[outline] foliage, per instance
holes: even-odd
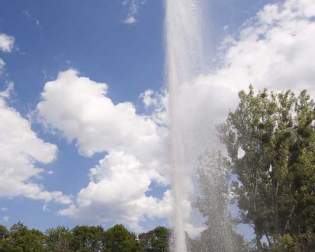
[[[44,233],[34,229],[28,229],[25,225],[18,223],[12,226],[9,231],[6,227],[0,225],[0,252],[148,252],[146,251],[157,252],[157,251],[166,252],[168,247],[169,230],[163,227],[159,227],[147,233],[143,233],[138,236],[135,234],[130,232],[122,225],[117,225],[105,231],[101,226],[77,226],[70,230],[67,228],[61,226],[49,229]],[[147,246],[149,243],[153,245],[149,249]]]
[[[7,237],[9,232],[8,231],[6,227],[1,225],[0,226],[0,239],[3,239]]]
[[[71,245],[73,238],[72,234],[67,228],[60,226],[55,228],[51,228],[46,231],[46,247],[48,252],[69,252],[73,251]]]
[[[132,233],[131,233],[122,225],[115,225],[115,226],[109,229],[105,234],[106,244],[105,243],[106,250],[104,251],[117,252],[138,252],[142,251],[140,245],[136,239],[136,235]]]
[[[17,223],[11,227],[10,231],[6,233],[6,235],[1,237],[0,244],[0,251],[13,252],[40,252],[44,251],[44,245],[45,237],[40,231],[33,229],[29,230],[26,226],[20,223]]]
[[[275,93],[264,90],[256,94],[251,86],[248,94],[242,90],[239,94],[240,102],[236,110],[230,113],[225,123],[220,129],[220,135],[227,148],[228,154],[234,174],[237,175],[238,181],[234,183],[234,190],[241,213],[241,222],[253,225],[255,231],[257,249],[262,251],[270,249],[274,251],[315,251],[314,243],[315,221],[315,105],[305,90],[297,96],[292,92]]]
[[[143,233],[139,235],[139,241],[145,252],[167,252],[169,247],[169,241],[171,233],[167,228],[163,227],[158,227],[153,230],[146,233]]]
[[[76,251],[85,252],[95,252],[102,251],[104,247],[104,232],[103,228],[99,226],[95,227],[91,226],[92,227],[84,226],[76,226],[72,231],[73,238],[72,240],[72,244],[71,248]]]

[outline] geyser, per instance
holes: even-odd
[[[194,139],[194,128],[189,115],[190,111],[190,100],[187,100],[187,89],[193,81],[201,72],[204,67],[203,53],[203,43],[204,37],[201,22],[202,16],[201,11],[202,1],[190,0],[165,0],[166,14],[165,26],[166,36],[166,69],[168,85],[169,99],[169,109],[171,121],[171,164],[172,186],[174,202],[174,214],[173,219],[175,244],[173,250],[176,252],[187,252],[186,237],[185,233],[191,224],[189,220],[192,214],[191,199],[191,195],[194,190],[194,186],[191,176],[198,152],[195,145],[197,144]]]
[[[217,114],[221,107],[215,100],[222,97],[222,89],[214,86],[210,83],[204,83],[203,73],[208,67],[205,63],[208,56],[204,48],[209,47],[209,37],[202,22],[209,20],[206,15],[207,5],[206,0],[165,0],[166,14],[165,26],[166,44],[166,71],[168,84],[169,100],[170,132],[171,130],[170,145],[172,188],[174,202],[173,213],[174,243],[170,246],[173,252],[201,251],[224,252],[230,252],[234,250],[231,237],[232,227],[229,220],[228,201],[229,197],[228,188],[227,170],[218,152],[220,148],[219,141],[216,137],[217,133],[215,129]],[[186,234],[193,239],[193,243],[187,242]]]

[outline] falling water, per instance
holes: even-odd
[[[186,88],[201,71],[203,67],[203,37],[201,19],[202,19],[201,8],[202,0],[166,0],[166,19],[165,23],[166,37],[166,61],[169,96],[169,106],[171,122],[171,152],[172,174],[172,185],[174,201],[174,214],[173,219],[175,244],[173,250],[176,252],[186,252],[187,249],[185,233],[187,224],[187,204],[189,204],[191,192],[194,190],[191,178],[191,167],[196,156],[194,153],[193,130],[185,112],[187,107],[191,101],[186,100],[185,92]],[[189,108],[186,112],[189,113]]]

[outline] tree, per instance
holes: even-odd
[[[48,252],[70,252],[72,251],[70,245],[73,239],[71,232],[66,228],[60,226],[56,228],[51,228],[46,231],[46,247]]]
[[[8,240],[1,240],[0,243],[0,252],[23,252],[23,249],[19,247],[13,246],[15,245],[10,244]]]
[[[100,226],[95,227],[91,226],[76,226],[76,227],[72,229],[72,233],[73,237],[71,245],[73,251],[88,252],[96,252],[103,251],[104,247],[104,231],[102,227]]]
[[[16,249],[13,247],[11,245],[8,240],[9,234],[9,233],[8,229],[4,226],[0,225],[0,252],[16,252],[23,251],[20,249]]]
[[[141,245],[145,252],[167,252],[169,248],[170,230],[164,227],[158,227],[153,230],[146,233],[143,233],[139,235],[139,240]]]
[[[122,225],[115,225],[115,226],[109,229],[105,232],[105,251],[108,252],[140,252],[142,251],[140,245],[136,239],[136,235],[132,233],[131,233]]]
[[[45,251],[45,246],[44,248],[45,240],[45,236],[40,231],[33,229],[29,230],[26,226],[21,223],[17,223],[12,226],[10,230],[10,233],[6,241],[6,245],[11,248],[15,251],[32,252],[41,252]]]
[[[256,93],[251,86],[248,94],[242,90],[239,94],[240,102],[236,110],[230,113],[226,121],[220,128],[221,139],[226,145],[233,172],[239,180],[234,183],[234,190],[241,213],[241,222],[253,225],[256,236],[256,245],[258,250],[269,249],[275,249],[275,251],[314,251],[315,220],[315,106],[307,92],[303,91],[297,96],[291,91],[276,93],[265,90]],[[262,243],[263,238],[267,241]]]
[[[8,235],[9,233],[6,227],[1,225],[0,226],[0,240],[5,239]]]

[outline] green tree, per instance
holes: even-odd
[[[145,252],[167,252],[169,248],[170,230],[164,227],[158,227],[153,230],[146,233],[143,233],[138,236],[141,245]]]
[[[20,249],[16,249],[9,243],[8,238],[9,237],[9,233],[8,229],[4,226],[0,225],[0,252],[18,252],[23,251]]]
[[[48,252],[70,252],[72,251],[70,245],[73,239],[71,232],[66,228],[64,227],[58,226],[60,227],[48,229],[46,232],[46,248]]]
[[[15,251],[32,252],[41,252],[45,251],[45,236],[40,231],[33,229],[29,230],[26,226],[21,223],[16,223],[18,224],[14,224],[10,229],[10,232],[8,237],[6,241],[6,245],[11,248],[17,250]]]
[[[76,226],[76,227],[72,229],[72,233],[73,239],[71,245],[73,251],[84,252],[96,252],[103,251],[104,249],[104,232],[103,228],[99,226],[95,227],[91,226]]]
[[[136,238],[135,234],[131,233],[122,225],[115,225],[115,226],[109,229],[105,232],[105,251],[108,252],[141,252],[142,250],[140,245]]]
[[[0,240],[4,239],[8,236],[9,232],[7,228],[4,226],[0,225]]]
[[[21,247],[17,247],[13,245],[7,240],[1,240],[0,243],[0,252],[23,252],[23,249]]]
[[[238,181],[234,183],[234,190],[241,213],[241,222],[253,225],[256,235],[256,245],[258,250],[271,249],[275,251],[315,251],[314,243],[315,221],[315,130],[314,126],[315,118],[315,105],[305,90],[297,96],[291,91],[275,93],[264,90],[256,94],[251,86],[248,93],[241,91],[239,95],[240,101],[236,110],[230,113],[226,121],[220,129],[220,135],[227,148],[228,154],[234,174],[237,175]]]

